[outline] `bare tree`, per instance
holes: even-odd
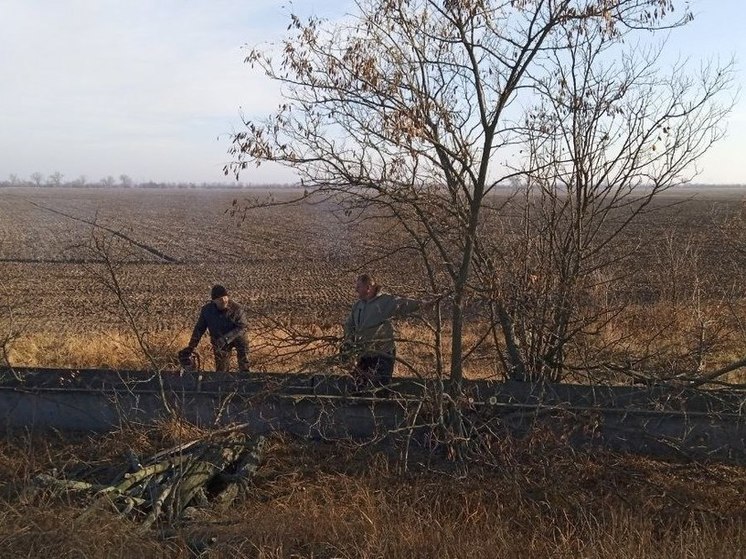
[[[717,241],[721,248],[723,257],[719,262],[720,270],[720,275],[735,278],[733,285],[729,285],[721,280],[719,284],[723,291],[724,307],[728,309],[734,328],[735,336],[739,341],[741,347],[746,339],[746,310],[744,306],[744,283],[742,279],[743,271],[746,260],[746,201],[742,200],[735,214],[726,216],[719,225],[719,235]],[[746,356],[742,355],[712,371],[704,371],[696,378],[689,378],[691,386],[698,387],[706,384],[733,385],[744,386],[743,380],[743,371],[746,367]],[[727,375],[733,373],[735,377],[729,381]],[[739,380],[737,371],[741,372]]]
[[[54,187],[58,187],[62,185],[62,181],[64,176],[61,172],[57,171],[50,175],[47,179],[47,184]]]
[[[86,247],[91,257],[91,262],[86,265],[87,271],[94,281],[101,286],[114,302],[110,308],[102,301],[98,308],[107,311],[134,336],[137,344],[136,348],[147,360],[158,381],[164,408],[168,413],[173,413],[165,393],[162,370],[172,364],[171,351],[169,357],[158,356],[150,340],[150,333],[148,327],[150,309],[148,305],[137,302],[137,279],[127,272],[125,262],[130,257],[133,246],[129,241],[111,231],[99,229],[94,219],[89,241]]]
[[[5,304],[0,307],[0,367],[12,368],[10,354],[12,346],[25,332],[25,324],[21,323],[17,316],[17,310],[11,304]]]
[[[131,187],[133,184],[133,180],[129,176],[125,174],[121,174],[119,178],[121,186],[126,187]]]
[[[578,273],[589,276],[600,267],[592,258],[604,258],[606,246],[597,236],[589,248],[584,227],[598,228],[615,212],[628,222],[638,214],[629,186],[638,186],[654,167],[661,170],[650,181],[654,194],[679,180],[682,167],[706,149],[703,133],[687,140],[697,121],[670,128],[678,149],[663,149],[663,155],[640,165],[639,156],[656,145],[651,134],[679,114],[707,113],[708,103],[727,79],[708,82],[700,107],[670,105],[671,119],[661,119],[652,110],[666,110],[665,103],[657,101],[658,89],[645,90],[643,81],[636,82],[635,98],[644,104],[641,108],[628,101],[623,69],[618,77],[598,70],[586,84],[571,81],[581,77],[582,59],[570,66],[567,84],[557,82],[557,68],[602,42],[605,61],[636,32],[679,26],[690,20],[689,13],[672,16],[673,3],[666,0],[626,0],[510,2],[497,0],[364,0],[358,3],[359,13],[332,27],[314,18],[304,22],[292,15],[292,35],[283,44],[279,62],[268,52],[253,50],[246,59],[284,86],[284,100],[274,115],[263,121],[246,121],[246,130],[234,136],[235,163],[225,169],[237,174],[251,163],[274,161],[294,167],[310,194],[333,198],[345,207],[347,215],[364,219],[395,219],[408,238],[389,250],[419,255],[432,293],[452,292],[449,376],[456,391],[461,385],[464,361],[475,348],[464,345],[463,329],[471,303],[479,303],[494,280],[487,275],[489,250],[480,248],[485,229],[485,213],[494,203],[496,189],[519,178],[533,191],[543,192],[537,207],[561,208],[569,200],[572,204],[539,234],[545,247],[537,259],[544,264],[559,253],[551,247],[554,242],[575,245],[547,286],[554,324],[539,353],[560,364],[568,336],[580,327],[570,303],[578,297]],[[616,130],[599,147],[606,121],[591,118],[597,111],[617,112]],[[503,338],[515,342],[515,319],[503,308]],[[572,128],[545,132],[551,110],[560,111],[555,123]],[[509,367],[533,368],[537,364],[515,354]],[[536,235],[538,224],[531,212],[525,222],[525,235]],[[528,132],[528,151],[517,152]],[[569,151],[558,150],[563,141],[572,140]],[[479,262],[484,273],[474,276],[474,263]],[[493,323],[477,343],[496,331]],[[638,77],[632,63],[627,81]],[[679,160],[681,148],[688,148],[685,158]],[[597,101],[584,95],[601,95]],[[615,98],[613,89],[623,87]]]
[[[30,175],[30,179],[32,183],[36,186],[41,186],[44,180],[44,175],[39,172],[35,172]]]
[[[561,380],[569,348],[584,335],[600,327],[614,313],[605,300],[594,296],[602,286],[622,276],[632,253],[625,238],[628,227],[651,209],[651,203],[657,195],[692,178],[694,162],[724,133],[720,125],[732,106],[732,100],[717,101],[732,80],[732,63],[721,67],[704,66],[699,73],[687,74],[681,62],[666,72],[657,62],[658,52],[628,49],[620,60],[611,55],[618,39],[602,28],[567,27],[541,68],[533,70],[541,77],[534,84],[539,100],[528,113],[522,131],[527,157],[520,168],[525,179],[523,194],[515,205],[520,218],[520,240],[503,247],[495,261],[504,279],[504,288],[494,302],[505,343],[510,376]]]
[[[32,307],[32,303],[28,295],[16,293],[9,285],[1,285],[0,290],[0,368],[7,368],[16,378],[19,374],[13,369],[12,350],[14,346],[29,330],[30,318],[28,311]]]

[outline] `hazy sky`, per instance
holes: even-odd
[[[282,37],[288,24],[288,2],[281,0],[0,0],[0,181],[13,174],[25,179],[35,171],[47,175],[59,170],[69,181],[84,174],[91,182],[105,176],[127,174],[137,182],[223,182],[222,166],[228,161],[229,133],[241,129],[240,113],[262,117],[279,103],[277,89],[243,63],[246,47]],[[672,52],[697,59],[712,56],[739,58],[738,81],[746,84],[746,38],[746,0],[692,0],[696,19],[686,28],[675,33],[668,44]],[[746,87],[729,121],[727,137],[702,161],[698,183],[746,183],[745,151],[746,141]],[[352,0],[296,0],[291,9],[299,13],[341,18],[350,8]],[[245,171],[242,182],[292,182],[291,172],[265,166]]]

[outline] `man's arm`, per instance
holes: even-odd
[[[424,300],[388,295],[386,300],[383,305],[385,315],[389,318],[398,318],[406,316],[421,310],[435,306],[441,300],[443,296],[438,296],[432,299]]]
[[[226,346],[239,337],[245,335],[247,328],[247,321],[246,314],[243,308],[237,306],[233,312],[231,318],[236,327],[225,334],[218,339],[218,346],[221,348]]]
[[[426,302],[421,300],[402,297],[394,297],[394,307],[393,316],[397,316],[399,317],[411,314],[418,311],[427,304]]]
[[[204,306],[200,312],[197,322],[195,326],[189,343],[188,348],[192,349],[196,348],[201,338],[205,332],[207,328],[207,321],[205,315],[205,311]]]
[[[396,296],[388,294],[384,294],[376,300],[377,306],[382,319],[399,318],[413,313],[419,310],[427,303],[422,300]]]

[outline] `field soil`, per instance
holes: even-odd
[[[400,251],[387,255],[387,248],[402,245],[401,233],[384,220],[369,220],[355,225],[330,202],[288,204],[302,194],[298,191],[167,189],[3,188],[0,198],[0,336],[6,357],[16,366],[113,367],[175,366],[175,353],[187,342],[199,309],[214,283],[226,284],[235,300],[248,308],[251,318],[252,367],[264,371],[329,370],[343,322],[355,297],[353,280],[362,271],[373,271],[391,292],[412,297],[428,298],[417,258]],[[629,355],[611,354],[609,360],[632,361],[639,355],[653,356],[647,366],[673,371],[710,370],[746,355],[746,285],[742,280],[746,259],[746,190],[707,187],[672,191],[657,198],[654,210],[629,229],[619,249],[631,253],[617,282],[600,295],[615,305],[625,305],[625,310],[600,329],[596,348],[610,347],[611,339]],[[423,347],[430,333],[420,320],[399,321],[400,358],[412,367],[399,365],[398,374],[432,370],[431,350]],[[502,364],[488,341],[464,363],[467,377],[502,378]],[[512,218],[509,205],[493,225],[495,231],[503,231]],[[325,340],[296,352],[291,346],[305,337]],[[479,313],[467,321],[467,335],[479,336]],[[206,369],[212,365],[209,343],[200,347]],[[243,211],[247,204],[270,201],[274,206]],[[150,358],[143,356],[142,340],[146,343]]]

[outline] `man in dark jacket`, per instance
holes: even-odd
[[[226,288],[221,285],[213,285],[211,292],[211,301],[203,306],[196,324],[188,346],[181,352],[190,354],[194,351],[206,330],[209,332],[214,354],[216,371],[229,371],[231,349],[235,348],[237,352],[239,371],[247,373],[249,369],[248,350],[248,343],[246,335],[247,322],[244,309],[230,299]]]

